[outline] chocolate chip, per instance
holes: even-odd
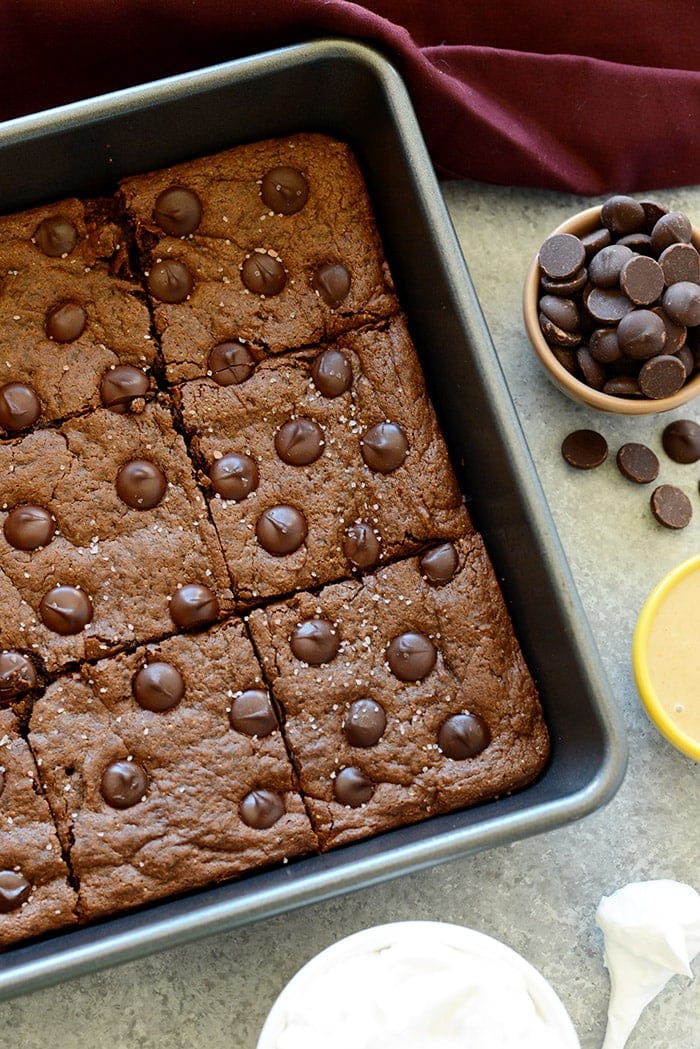
[[[565,280],[555,280],[549,277],[544,273],[541,274],[541,285],[543,290],[553,295],[570,296],[580,291],[588,284],[588,269],[583,265],[572,277]]]
[[[690,326],[700,324],[700,285],[689,281],[680,281],[667,288],[664,294],[662,302],[664,308],[672,320],[678,325]]]
[[[308,183],[302,174],[296,169],[289,166],[278,166],[268,171],[263,177],[261,187],[261,197],[266,206],[279,214],[290,215],[300,211],[304,206],[308,198]]]
[[[222,499],[240,502],[257,489],[259,482],[259,472],[255,460],[250,456],[244,453],[228,453],[212,463],[209,474],[215,492],[220,495]]]
[[[593,320],[599,324],[608,325],[616,324],[628,313],[634,309],[633,304],[622,291],[616,288],[606,288],[592,287],[584,299],[585,306]]]
[[[54,632],[64,636],[73,635],[81,632],[92,620],[94,611],[91,599],[84,591],[76,587],[68,585],[60,585],[53,588],[42,598],[39,608],[40,615],[46,627]]]
[[[585,381],[592,388],[601,390],[607,378],[605,367],[593,357],[588,348],[584,346],[580,346],[576,351],[575,355],[578,368]]]
[[[32,890],[31,883],[17,870],[0,870],[0,913],[8,913],[21,907],[28,899]]]
[[[700,457],[700,425],[691,420],[683,419],[669,423],[662,432],[662,444],[665,452],[675,463],[690,464],[697,462]]]
[[[370,801],[375,791],[375,784],[360,769],[353,767],[346,767],[338,772],[333,782],[333,792],[336,800],[342,805],[353,808],[361,807]]]
[[[402,465],[408,452],[408,442],[402,428],[396,423],[387,421],[378,424],[368,429],[360,440],[361,454],[367,466],[375,472],[386,473],[392,472]]]
[[[577,346],[581,343],[582,336],[580,332],[569,332],[559,327],[541,312],[538,319],[543,334],[548,343],[554,347],[572,348]],[[553,299],[556,296],[548,296]]]
[[[309,465],[317,460],[322,454],[325,442],[322,428],[316,421],[305,417],[295,417],[287,420],[280,426],[275,436],[275,448],[281,460],[288,464],[297,466]]]
[[[338,632],[331,623],[324,619],[316,618],[302,621],[295,626],[290,638],[290,647],[296,658],[303,661],[312,666],[317,666],[332,661],[338,653],[340,642],[340,638]]]
[[[684,281],[696,283],[700,282],[700,256],[694,246],[689,243],[677,243],[671,245],[663,251],[659,257],[659,263],[666,285]]]
[[[277,719],[268,693],[261,689],[248,689],[237,696],[233,699],[229,713],[229,720],[232,728],[241,733],[253,737],[264,738],[277,729]]]
[[[624,265],[620,273],[620,288],[635,305],[650,305],[656,302],[663,292],[665,283],[665,276],[661,266],[655,259],[641,255],[633,255],[631,259]]]
[[[470,713],[460,713],[451,716],[444,721],[438,731],[438,745],[445,756],[454,760],[465,760],[473,757],[482,752],[489,744],[491,740],[491,735],[488,725],[480,716]]]
[[[263,296],[273,296],[279,294],[283,289],[286,283],[286,274],[283,264],[277,257],[264,252],[255,252],[246,258],[241,267],[241,278],[246,288],[253,293]]]
[[[628,442],[621,446],[617,453],[616,460],[619,471],[628,479],[639,484],[646,484],[656,479],[658,475],[660,466],[658,458],[654,452],[644,444],[633,442]]]
[[[334,309],[338,307],[346,298],[349,292],[351,284],[351,276],[346,267],[340,263],[324,263],[315,270],[311,279],[311,286],[326,305]]]
[[[658,315],[647,309],[637,309],[629,313],[620,320],[617,330],[618,343],[624,355],[634,360],[645,360],[662,352],[665,344],[666,332],[663,322]]]
[[[210,352],[208,360],[208,368],[214,381],[221,386],[237,385],[247,380],[253,372],[255,365],[255,359],[247,346],[239,342],[227,341],[215,345]]]
[[[692,505],[687,495],[675,485],[665,484],[656,488],[652,493],[650,503],[652,513],[658,522],[669,529],[678,530],[687,526],[692,518]]]
[[[343,733],[351,746],[363,748],[374,746],[382,736],[386,728],[387,721],[384,709],[379,703],[370,698],[360,698],[351,703],[342,725]]]
[[[210,588],[202,584],[190,583],[182,586],[176,590],[171,599],[169,605],[170,615],[175,625],[183,629],[190,629],[211,623],[217,619],[219,614],[219,607],[217,597]]]
[[[202,207],[200,199],[195,192],[183,186],[173,185],[160,193],[157,198],[154,209],[154,219],[165,233],[175,236],[185,236],[194,232],[199,226],[202,215]]]
[[[571,234],[564,233],[550,236],[541,246],[539,254],[539,265],[546,275],[555,280],[570,278],[583,266],[585,259],[585,249],[579,238]]]
[[[284,504],[279,504],[266,509],[259,517],[256,524],[256,535],[259,543],[266,551],[274,556],[283,556],[295,552],[305,541],[308,529],[304,515],[295,507]]]
[[[323,396],[330,398],[338,397],[350,389],[353,380],[352,367],[346,355],[337,349],[327,349],[315,359],[312,368],[312,376],[315,386]]]
[[[3,530],[7,542],[16,549],[26,551],[31,551],[48,545],[55,533],[56,524],[50,512],[44,508],[36,505],[25,504],[14,508],[8,515],[4,523]]]
[[[612,363],[622,358],[622,351],[619,344],[616,328],[597,328],[591,334],[589,340],[589,351],[594,360],[602,364]]]
[[[37,684],[37,676],[33,664],[21,653],[13,651],[1,651],[0,656],[0,702],[9,701],[35,688]]]
[[[242,820],[247,826],[257,830],[269,829],[285,814],[285,807],[283,798],[278,794],[272,791],[264,789],[257,789],[245,796],[239,806],[239,813]]]
[[[565,437],[561,447],[562,455],[571,466],[581,469],[591,469],[599,466],[606,460],[608,452],[607,442],[603,436],[596,431],[588,429],[582,429],[572,432]]]
[[[584,246],[587,260],[591,258],[601,250],[611,244],[611,232],[603,226],[580,238]]]
[[[612,377],[607,380],[602,389],[602,392],[612,396],[627,397],[633,398],[642,396],[637,376],[621,374]]]
[[[601,207],[601,223],[615,235],[622,235],[634,232],[643,228],[646,222],[646,215],[642,204],[632,197],[625,195],[615,195],[606,200]]]
[[[9,432],[16,432],[31,426],[39,417],[41,413],[41,404],[35,391],[30,385],[18,382],[10,382],[0,387],[0,427]]]
[[[131,683],[136,701],[143,708],[153,712],[164,712],[172,709],[180,703],[185,693],[185,683],[179,670],[171,664],[164,662],[154,662],[148,664],[136,673]]]
[[[64,344],[77,340],[84,330],[87,322],[87,315],[85,309],[78,303],[74,301],[64,301],[53,306],[46,315],[45,326],[46,335],[53,341]]]
[[[142,800],[148,789],[148,777],[142,766],[136,762],[123,759],[113,762],[105,768],[101,778],[100,792],[104,800],[110,807],[121,810],[132,807]]]
[[[623,267],[634,258],[634,254],[628,246],[613,244],[604,248],[590,260],[588,270],[590,279],[596,287],[609,289],[618,288]]]
[[[692,236],[692,226],[687,216],[679,212],[668,212],[658,219],[651,232],[652,246],[657,255],[670,245],[677,242],[684,243],[690,243]]]
[[[78,236],[76,228],[71,221],[58,215],[45,218],[36,229],[33,239],[39,249],[48,257],[63,257],[69,255],[73,250],[77,242]]]
[[[148,290],[154,298],[164,303],[173,304],[183,302],[191,293],[194,285],[193,276],[185,264],[175,259],[166,259],[157,262],[151,267],[147,280]]]
[[[346,529],[343,536],[343,552],[350,565],[360,569],[366,569],[375,565],[380,558],[380,540],[370,522],[360,520],[355,522]]]
[[[639,201],[645,213],[645,227],[650,231],[661,217],[669,212],[669,208],[664,204],[653,198],[647,198]]]
[[[647,361],[640,370],[638,378],[640,390],[644,396],[650,399],[661,399],[672,395],[682,388],[687,376],[685,365],[679,357],[666,354],[660,354]]]
[[[666,339],[664,345],[664,351],[668,353],[674,353],[679,351],[684,345],[686,338],[687,330],[685,326],[676,324],[662,307],[658,306],[653,308],[653,312],[662,319],[666,333]]]
[[[449,582],[454,576],[459,566],[459,558],[454,544],[450,542],[445,542],[425,552],[421,557],[419,563],[421,574],[431,583],[435,585],[443,585]]]
[[[540,298],[539,305],[540,312],[560,329],[566,332],[579,334],[580,326],[580,315],[578,306],[573,300],[558,296],[550,295],[545,295]]]
[[[402,681],[417,681],[422,679],[430,673],[436,664],[437,651],[432,641],[424,634],[413,631],[409,631],[393,638],[387,647],[387,657],[389,665],[394,675]]]
[[[136,459],[128,462],[119,469],[116,479],[116,490],[119,497],[125,504],[136,510],[143,511],[152,509],[160,503],[167,489],[167,479],[163,471],[153,461],[142,459]]]
[[[145,397],[148,391],[149,383],[147,375],[140,369],[131,365],[119,365],[105,372],[100,385],[100,393],[103,406],[118,414],[124,414],[129,410],[134,400]]]

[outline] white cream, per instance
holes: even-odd
[[[393,1049],[575,1049],[580,1045],[563,1007],[542,977],[514,952],[486,936],[462,928],[464,943],[458,943],[459,936],[445,939],[439,923],[418,922],[387,927],[404,931],[383,945],[370,942],[366,949],[344,951],[342,942],[318,956],[288,985],[273,1009],[258,1044],[258,1049]]]
[[[675,973],[692,978],[691,962],[700,951],[700,895],[690,886],[670,880],[662,879],[629,884],[608,897],[602,897],[595,919],[604,934],[604,962],[609,971],[611,987],[607,1029],[603,1049],[622,1049],[643,1010],[656,996]]]

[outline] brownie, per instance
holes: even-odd
[[[35,423],[46,424],[99,405],[101,377],[111,368],[124,364],[147,373],[157,357],[149,313],[141,284],[128,276],[128,263],[123,232],[119,227],[113,202],[66,200],[0,218],[0,435],[12,436]]]
[[[79,914],[85,919],[109,914],[313,850],[315,840],[251,645],[239,621],[232,620],[205,633],[178,636],[96,664],[54,682],[34,707],[28,740],[40,761],[47,794],[78,885]]]
[[[318,134],[299,135],[240,146],[217,155],[191,161],[160,171],[124,180],[121,184],[122,201],[132,220],[148,285],[170,382],[205,375],[212,347],[229,340],[243,340],[257,357],[315,343],[391,315],[399,310],[367,193],[357,162],[345,144]]]
[[[175,432],[167,405],[149,403],[140,414],[120,415],[102,408],[53,428],[39,429],[14,442],[0,442],[0,474],[3,478],[0,544],[0,597],[6,600],[0,631],[0,647],[35,652],[50,673],[74,660],[94,659],[125,646],[201,624],[197,617],[202,609],[210,620],[224,614],[231,605],[230,582],[203,498],[196,485],[182,437]],[[199,608],[196,587],[211,591],[208,608]]]
[[[514,635],[510,619],[480,537],[474,534],[454,544],[439,543],[420,556],[395,563],[362,580],[334,584],[316,593],[298,593],[286,601],[253,611],[248,622],[275,698],[284,711],[285,733],[319,842],[324,850],[408,822],[489,799],[525,786],[541,772],[548,756],[548,738],[536,690]]]
[[[19,734],[16,719],[9,709],[0,709],[0,821],[2,828],[0,839],[0,949],[20,940],[73,924],[76,920],[76,894],[70,883],[68,868],[64,861],[49,807],[40,787],[35,762],[26,743]]]
[[[471,528],[404,321],[399,315],[377,329],[347,333],[332,344],[262,361],[242,383],[222,387],[211,379],[192,380],[174,392],[209,490],[209,506],[239,599],[242,604],[339,579],[412,552],[428,539],[455,538]],[[287,522],[284,513],[297,515]]]

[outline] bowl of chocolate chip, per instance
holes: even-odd
[[[615,194],[600,205],[581,211],[560,225],[544,240],[528,271],[523,295],[523,314],[530,341],[549,378],[564,393],[577,402],[607,412],[630,415],[658,413],[679,407],[700,394],[700,232],[685,214],[654,200]]]

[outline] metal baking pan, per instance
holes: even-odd
[[[305,130],[325,132],[350,142],[363,168],[397,286],[470,511],[486,540],[528,661],[539,686],[552,739],[552,760],[540,780],[519,794],[388,832],[319,857],[312,857],[14,948],[0,955],[0,999],[183,942],[571,822],[598,808],[614,794],[626,770],[625,735],[514,410],[405,88],[395,69],[375,51],[354,42],[328,39],[255,56],[0,124],[0,208],[8,212],[72,194],[85,195],[114,190],[118,178],[227,148],[241,142]]]

